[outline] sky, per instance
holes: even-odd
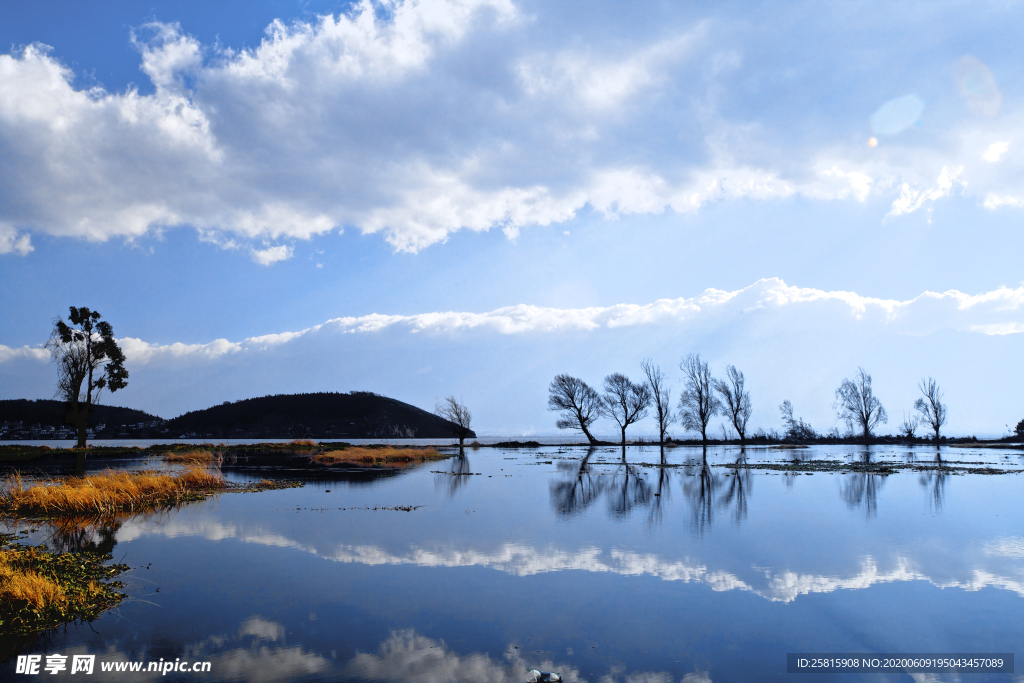
[[[547,410],[547,385],[558,372],[579,376],[596,388],[614,371],[639,381],[644,357],[662,365],[678,398],[683,355],[699,352],[719,377],[731,363],[745,374],[753,403],[752,428],[779,429],[782,400],[820,432],[839,426],[833,406],[838,385],[864,367],[891,419],[881,432],[893,432],[912,409],[922,377],[935,377],[946,396],[949,434],[1001,435],[1023,418],[1022,383],[1024,162],[1024,82],[1019,68],[1022,13],[1017,2],[974,3],[536,2],[507,0],[158,2],[40,2],[4,4],[0,38],[0,398],[52,398],[57,374],[42,344],[68,306],[89,306],[110,321],[127,357],[129,386],[103,400],[166,416],[252,396],[315,391],[372,390],[428,409],[451,393],[468,404],[480,435],[554,435],[556,415]],[[629,431],[635,437],[655,431],[649,418]]]

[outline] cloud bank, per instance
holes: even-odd
[[[347,227],[383,235],[396,250],[415,251],[445,240],[455,231],[502,229],[513,239],[522,228],[564,222],[588,206],[612,219],[626,215],[694,211],[711,202],[745,199],[765,201],[798,196],[825,201],[863,202],[875,194],[891,202],[890,219],[931,207],[953,193],[967,193],[991,209],[1022,206],[1020,112],[979,60],[957,68],[985,76],[984,103],[975,107],[976,92],[964,90],[969,114],[949,105],[934,117],[948,124],[918,135],[891,134],[876,149],[866,147],[869,108],[855,125],[846,119],[805,143],[811,115],[792,107],[771,117],[785,93],[775,99],[749,84],[781,79],[787,66],[755,57],[805,42],[811,27],[778,26],[779,31],[755,31],[728,13],[643,19],[638,11],[628,41],[584,29],[577,40],[566,39],[555,12],[506,0],[407,0],[384,5],[362,0],[345,13],[268,26],[260,46],[248,50],[202,44],[176,23],[152,23],[131,33],[151,93],[74,86],[75,74],[44,45],[28,45],[0,59],[0,253],[30,254],[32,232],[94,240],[133,239],[184,224],[223,246],[250,243],[254,261],[265,266],[292,256],[291,243]],[[825,63],[845,64],[850,44],[842,43],[814,55]],[[878,47],[895,61],[903,56],[894,43]],[[876,97],[855,82],[848,97]],[[798,85],[808,90],[822,86],[809,74]],[[953,55],[946,90],[954,97]],[[917,18],[949,24],[955,16]],[[925,102],[911,93],[893,101]],[[613,20],[598,11],[595,22]]]
[[[1024,326],[1024,287],[1002,287],[978,294],[925,292],[909,300],[882,299],[849,292],[795,287],[773,278],[734,291],[707,290],[698,296],[604,307],[565,309],[520,305],[480,313],[447,311],[407,315],[376,314],[336,318],[306,329],[261,335],[241,340],[216,339],[208,342],[159,344],[128,336],[120,340],[131,376],[128,389],[104,400],[140,407],[168,417],[221,402],[274,393],[368,389],[429,408],[444,394],[461,395],[473,408],[479,434],[554,434],[554,417],[545,409],[547,385],[555,374],[569,371],[598,387],[605,374],[617,371],[638,376],[640,360],[649,356],[669,371],[675,397],[679,378],[672,373],[680,357],[692,351],[703,352],[717,375],[729,362],[743,371],[756,400],[752,424],[770,428],[780,423],[776,406],[790,398],[797,412],[823,431],[836,421],[831,405],[835,388],[861,365],[874,375],[876,389],[893,417],[911,409],[921,377],[936,376],[951,408],[948,433],[999,433],[1020,419],[1012,393]],[[42,347],[0,347],[3,398],[44,397],[52,382],[48,353]],[[638,435],[654,427],[643,422],[636,427]]]

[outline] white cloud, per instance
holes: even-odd
[[[990,163],[996,163],[1008,152],[1010,144],[1008,141],[999,141],[991,144],[982,156],[983,160]]]
[[[572,571],[629,576],[648,576],[671,582],[701,583],[716,591],[746,591],[773,602],[792,602],[803,595],[848,590],[863,590],[878,584],[924,580],[940,587],[975,591],[988,587],[997,587],[1024,596],[1024,583],[1017,577],[1000,575],[978,566],[966,578],[931,578],[906,557],[896,557],[891,568],[883,571],[872,556],[866,556],[845,575],[802,572],[791,568],[739,567],[730,570],[709,568],[706,563],[685,558],[665,558],[655,554],[589,547],[569,550],[552,547],[540,548],[516,542],[506,542],[490,550],[410,547],[407,551],[395,552],[373,545],[340,545],[329,549],[310,546],[259,526],[253,529],[240,529],[235,524],[204,520],[182,523],[168,523],[141,518],[127,521],[118,532],[118,542],[125,542],[149,535],[172,537],[198,536],[211,540],[235,538],[247,543],[299,550],[331,561],[372,566],[391,565],[413,565],[423,567],[485,567],[520,577],[563,571]],[[987,556],[1019,557],[1022,549],[1021,538],[1008,538],[984,544],[981,552]],[[243,629],[267,639],[274,634],[266,625],[251,621]]]
[[[164,363],[190,359],[210,360],[229,355],[257,352],[292,343],[322,331],[349,334],[370,334],[392,329],[412,334],[449,334],[478,330],[502,335],[547,334],[656,325],[701,325],[716,321],[739,319],[761,310],[778,316],[790,311],[816,320],[822,316],[826,307],[834,315],[843,317],[876,332],[886,330],[900,334],[925,335],[944,328],[993,336],[1024,332],[1024,286],[1013,288],[1004,287],[972,296],[952,289],[943,293],[925,292],[910,300],[881,299],[844,291],[829,291],[791,286],[774,277],[731,292],[710,289],[695,297],[658,300],[648,304],[622,304],[604,307],[564,309],[521,304],[481,313],[449,311],[406,315],[371,314],[357,317],[338,317],[307,329],[255,336],[236,342],[221,338],[204,344],[154,344],[130,336],[118,340],[131,364]],[[17,349],[0,345],[0,364],[20,358],[49,359],[46,349],[25,347]]]
[[[49,361],[50,357],[50,353],[44,348],[24,346],[20,348],[13,348],[0,344],[0,363],[4,363],[21,359],[42,362]]]
[[[274,247],[270,247],[260,250],[252,249],[252,256],[253,260],[261,265],[268,266],[279,261],[287,260],[293,256],[293,247],[285,245],[279,245]]]
[[[909,183],[902,183],[900,195],[893,203],[892,208],[886,216],[897,216],[911,213],[923,207],[925,203],[949,196],[952,192],[955,185],[967,185],[962,177],[963,166],[955,168],[943,167],[934,187],[922,190],[913,188]]]
[[[10,226],[0,222],[0,254],[4,254],[15,252],[23,256],[34,250],[31,244],[30,235],[26,233],[20,234]]]
[[[627,42],[587,35],[541,40],[548,14],[527,17],[509,0],[404,0],[382,6],[363,0],[344,13],[291,23],[273,22],[258,47],[242,50],[203,45],[178,24],[149,23],[133,33],[142,71],[156,89],[150,94],[74,88],[72,72],[39,44],[0,59],[0,253],[29,253],[29,231],[97,240],[133,238],[184,224],[226,248],[269,240],[308,239],[347,226],[382,235],[398,250],[415,251],[447,239],[454,231],[502,229],[511,240],[524,228],[566,222],[588,205],[609,216],[697,210],[709,203],[746,199],[766,201],[799,195],[823,201],[865,201],[875,193],[897,194],[889,216],[908,214],[968,186],[987,195],[986,207],[1012,205],[1010,187],[1020,184],[1011,164],[981,164],[976,147],[958,146],[962,127],[917,146],[895,140],[867,156],[861,145],[796,143],[755,112],[725,116],[718,109],[734,77],[752,67],[738,35],[725,17],[679,22]],[[1004,160],[1010,148],[987,132],[983,161]],[[253,248],[255,262],[267,264],[283,255],[281,247]],[[987,120],[995,130],[1013,130],[1017,120],[1010,114]],[[763,32],[756,40],[791,40],[793,35]]]

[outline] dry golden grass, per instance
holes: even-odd
[[[443,459],[451,456],[437,453],[434,448],[394,448],[389,446],[381,448],[367,448],[355,447],[318,454],[311,459],[314,463],[325,465],[346,464],[368,466],[403,467],[418,462]]]
[[[316,447],[318,444],[314,441],[310,439],[298,439],[290,442],[289,441],[289,445],[301,446],[308,447]]]
[[[41,611],[51,609],[66,610],[68,603],[67,595],[62,587],[52,580],[22,566],[24,562],[18,560],[35,560],[36,553],[34,549],[26,551],[0,550],[0,602],[7,603],[15,601],[24,601]],[[18,555],[23,554],[27,556],[23,558]]]
[[[0,549],[0,630],[6,634],[33,633],[76,619],[93,619],[107,609],[119,603],[124,596],[116,590],[122,586],[120,582],[104,583],[129,569],[128,565],[120,564],[107,565],[112,556],[89,552],[75,553],[52,553],[40,548],[15,545]],[[15,537],[0,533],[3,544],[10,545]]]
[[[73,477],[25,487],[19,472],[11,476],[0,494],[0,510],[11,513],[55,515],[96,514],[101,515],[141,510],[156,505],[184,501],[211,490],[225,488],[225,482],[219,475],[213,474],[200,467],[194,467],[175,475],[152,472],[140,472],[108,471],[102,474],[83,477]]]
[[[183,463],[208,463],[214,461],[218,456],[211,452],[205,451],[189,451],[191,452],[173,453],[169,453],[165,455],[166,462]]]

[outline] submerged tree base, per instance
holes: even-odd
[[[1,534],[0,539],[3,546],[0,550],[0,633],[7,635],[20,635],[39,631],[77,620],[91,621],[107,610],[118,605],[125,595],[117,591],[124,586],[120,581],[109,581],[130,568],[126,564],[104,564],[113,558],[109,555],[88,552],[76,553],[52,553],[39,548],[16,545],[14,535]]]

